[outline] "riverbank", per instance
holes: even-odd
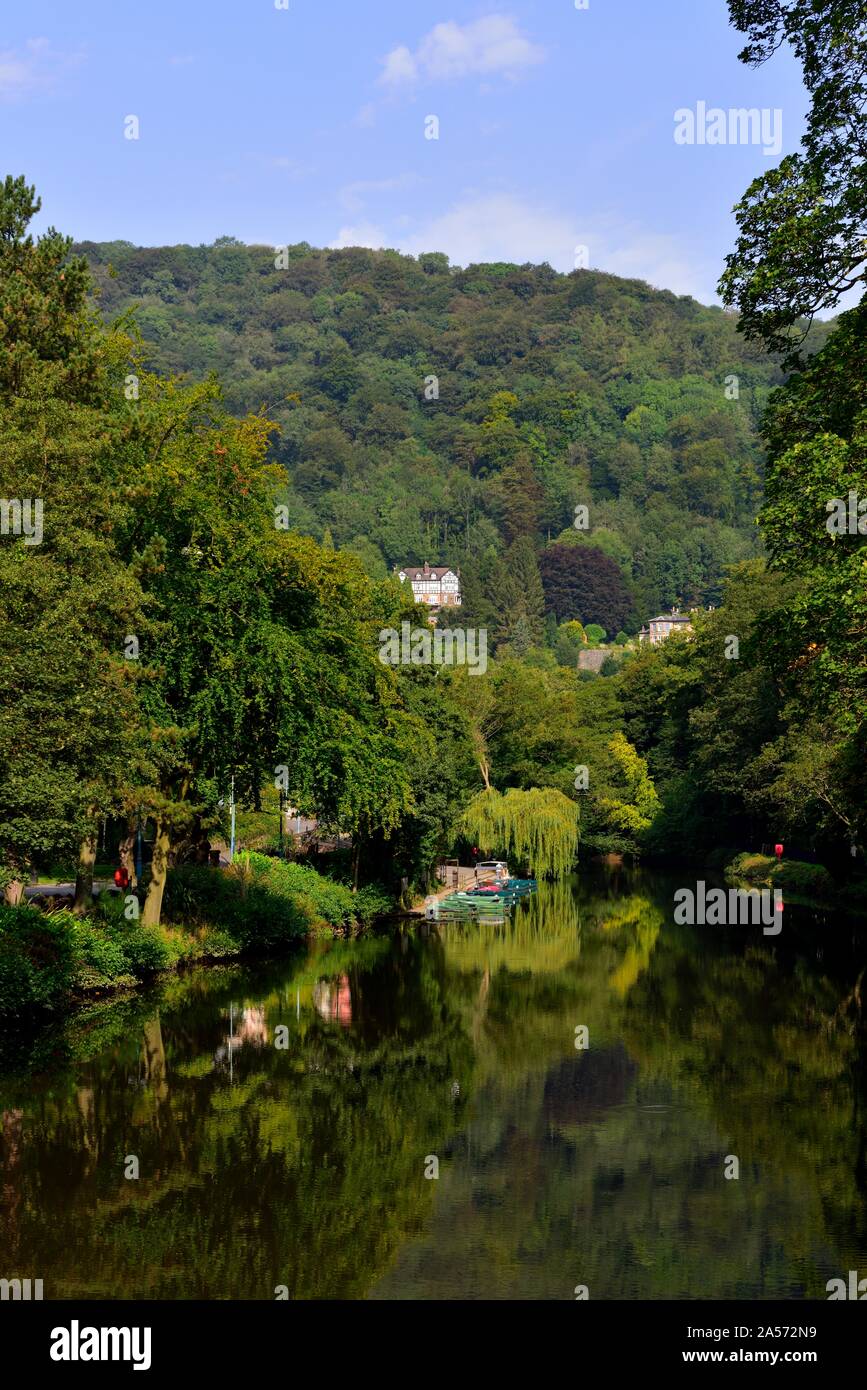
[[[159,974],[195,964],[236,961],[260,955],[277,955],[311,936],[355,934],[391,905],[388,896],[375,886],[356,892],[306,866],[248,853],[239,857],[229,871],[185,866],[170,872],[164,900],[163,921],[157,926],[144,926],[136,916],[132,897],[102,896],[88,915],[80,917],[64,906],[47,913],[28,904],[0,908],[0,1018],[61,1010],[89,997],[138,988]]]
[[[839,908],[852,913],[867,913],[867,883],[863,880],[850,880],[843,882],[836,878],[822,865],[795,860],[777,859],[771,856],[746,852],[738,855],[725,867],[725,881],[735,887],[782,890],[786,900],[809,906]]]

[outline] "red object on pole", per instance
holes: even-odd
[[[114,881],[117,887],[123,889],[129,887],[129,874],[125,866],[121,866],[114,872]]]
[[[784,847],[782,843],[777,843],[774,847],[776,856],[779,861],[783,854]]]

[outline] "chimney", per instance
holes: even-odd
[[[430,574],[430,568],[429,563],[425,560],[423,571],[426,576]]]

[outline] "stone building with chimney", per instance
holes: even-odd
[[[650,620],[648,626],[643,626],[638,634],[639,643],[648,642],[652,645],[658,645],[674,632],[693,632],[693,625],[689,616],[681,614],[678,608],[673,608],[669,614],[661,614]]]

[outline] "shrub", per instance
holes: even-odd
[[[105,927],[93,920],[85,918],[73,918],[68,927],[76,958],[76,970],[74,983],[89,986],[117,980],[121,977],[129,977],[127,962],[122,945],[113,939]]]
[[[75,921],[70,912],[62,911],[46,915],[31,906],[5,907],[0,908],[0,1012],[12,1014],[35,1008],[52,1008],[60,1002],[72,986],[76,965],[74,942],[69,927],[70,920]]]
[[[195,866],[183,866],[169,872],[164,899],[164,911],[168,920],[186,928],[194,925],[219,927],[239,949],[270,949],[303,934],[308,926],[304,916],[290,899],[271,893],[255,872],[245,870],[243,856],[238,867],[242,871],[233,873]]]
[[[325,877],[309,866],[289,861],[273,860],[257,854],[252,854],[243,857],[248,860],[256,881],[273,893],[289,897],[302,893],[313,906],[317,917],[335,927],[354,925],[356,915],[356,897],[346,885]]]
[[[577,666],[579,656],[587,644],[585,632],[582,624],[576,621],[569,621],[561,624],[557,630],[555,644],[555,654],[558,664],[574,668]]]
[[[357,917],[360,922],[367,925],[377,917],[393,911],[395,904],[393,895],[382,884],[369,884],[359,889],[355,896],[354,904]]]
[[[824,866],[802,861],[784,859],[778,863],[774,857],[759,854],[743,853],[736,856],[726,871],[727,881],[744,881],[757,886],[774,887],[795,895],[824,902],[833,902],[839,897],[840,887]]]
[[[821,865],[798,861],[784,860],[772,869],[771,878],[774,885],[790,892],[819,899],[823,901],[834,901],[838,893],[838,885],[825,867]]]
[[[239,855],[231,869],[225,872],[189,865],[172,870],[168,877],[164,902],[167,919],[182,925],[216,926],[229,936],[241,950],[265,950],[278,947],[320,925],[335,927],[354,924],[354,897],[346,887],[325,878],[309,867],[272,859],[253,853]]]
[[[115,906],[90,917],[79,917],[66,907],[46,914],[28,905],[14,908],[0,907],[0,1014],[8,1015],[58,1007],[77,991],[136,984],[139,979],[176,963],[182,956],[195,953],[196,942],[176,939],[162,928],[147,928],[124,919]]]
[[[139,977],[167,969],[186,953],[180,950],[172,950],[172,945],[165,932],[157,928],[146,927],[135,921],[125,922],[109,927],[112,940],[124,957],[127,969]]]

